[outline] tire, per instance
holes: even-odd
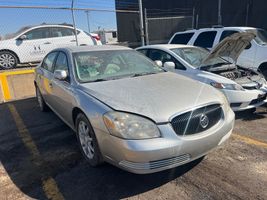
[[[39,107],[42,112],[47,112],[49,109],[42,96],[40,91],[38,87],[36,87],[36,96]]]
[[[245,110],[245,113],[249,115],[251,115],[255,113],[256,112],[256,108],[250,108],[252,109]]]
[[[9,51],[0,51],[0,68],[5,69],[11,69],[16,67],[18,63],[18,59],[16,55],[13,53]]]
[[[263,75],[266,80],[267,80],[267,64],[265,64],[267,63],[263,64],[259,67],[258,71]]]
[[[76,133],[78,142],[82,153],[86,160],[92,167],[96,167],[102,164],[103,160],[98,144],[94,131],[89,121],[85,115],[81,113],[76,117]]]

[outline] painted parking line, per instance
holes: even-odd
[[[22,119],[13,104],[8,104],[8,107],[11,113],[16,125],[18,130],[19,136],[30,153],[34,164],[39,166],[40,165],[44,164],[44,161],[43,161],[39,151],[30,134]],[[63,200],[64,198],[59,189],[57,185],[55,180],[51,177],[47,177],[49,178],[42,179],[42,187],[45,194],[48,199],[55,200]]]
[[[267,148],[267,143],[262,141],[257,140],[246,136],[240,135],[242,134],[238,134],[234,133],[236,134],[232,134],[233,137],[242,141],[248,144],[258,146],[265,148]]]

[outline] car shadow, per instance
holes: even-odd
[[[235,112],[236,118],[238,120],[246,121],[250,121],[266,118],[267,114],[267,109],[263,107],[262,107],[258,109],[254,112],[250,111],[245,111]]]
[[[52,112],[41,113],[34,99],[28,99],[10,103],[14,105],[20,117],[25,125],[23,134],[29,134],[31,139],[37,147],[39,154],[37,159],[32,156],[31,152],[25,143],[22,133],[18,131],[19,129],[14,122],[14,119],[7,104],[0,105],[0,112],[5,118],[0,120],[0,155],[1,163],[5,170],[8,177],[12,180],[13,184],[29,197],[36,199],[47,199],[47,195],[44,189],[44,180],[51,178],[55,181],[57,186],[65,199],[119,199],[134,196],[148,191],[163,185],[183,175],[192,169],[200,163],[201,159],[192,162],[182,166],[169,170],[152,174],[142,175],[138,175],[127,172],[108,164],[105,164],[97,168],[90,167],[80,153],[75,134]]]

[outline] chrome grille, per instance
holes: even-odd
[[[124,167],[137,170],[150,170],[162,168],[172,166],[177,166],[182,164],[190,160],[191,158],[192,157],[188,154],[185,154],[180,156],[164,159],[155,161],[151,161],[146,163],[139,163],[128,161],[121,161],[119,164]]]
[[[177,116],[171,121],[171,124],[173,128],[177,135],[190,135],[199,133],[209,129],[210,128],[217,124],[223,116],[223,111],[220,105],[221,104],[212,104],[214,105],[210,105],[193,110]],[[205,120],[205,123],[202,122]],[[204,124],[205,126],[202,125]]]

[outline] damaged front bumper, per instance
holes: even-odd
[[[238,91],[234,90],[233,91],[227,90],[223,90],[223,92],[226,96],[228,100],[233,111],[242,111],[250,109],[256,108],[263,105],[263,104],[267,103],[267,88],[265,87],[263,87],[263,88],[251,90]]]

